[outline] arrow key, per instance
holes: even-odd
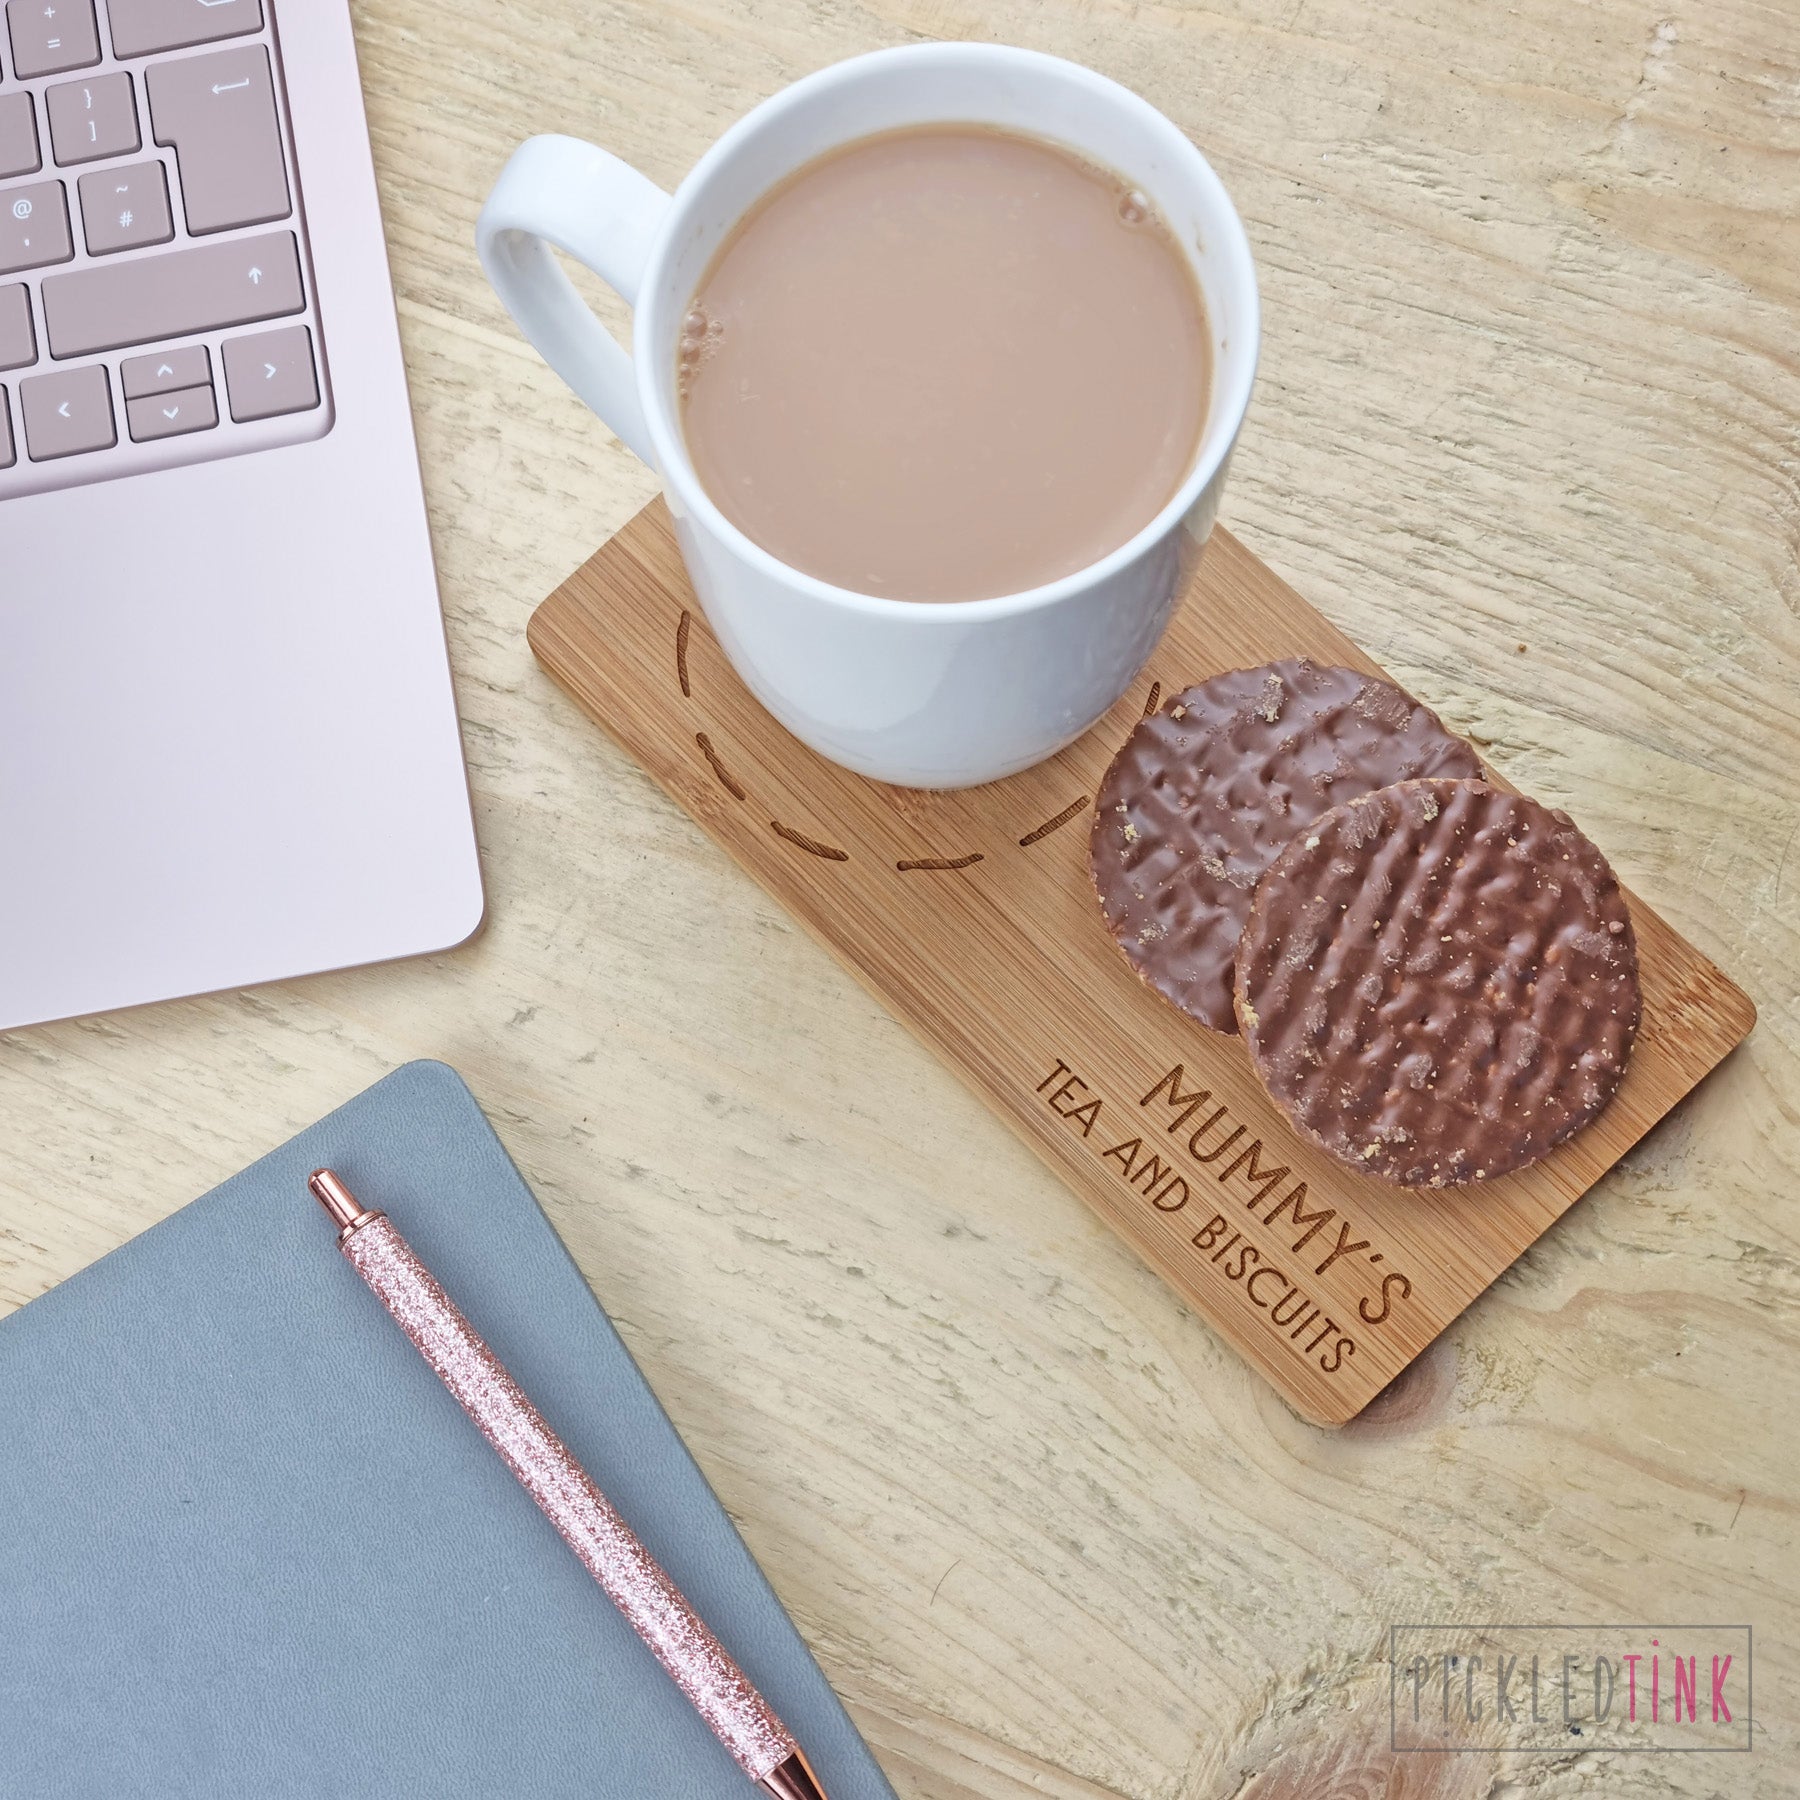
[[[212,384],[212,375],[208,351],[205,345],[195,345],[124,359],[120,370],[122,391],[127,401]]]
[[[31,460],[38,462],[108,448],[117,442],[107,371],[103,365],[90,365],[24,378],[18,385],[27,452]]]
[[[309,329],[304,325],[226,340],[222,349],[231,416],[236,423],[310,410],[320,404],[320,394]]]
[[[219,423],[214,393],[210,385],[146,396],[126,401],[130,434],[134,442],[146,442],[213,428]]]

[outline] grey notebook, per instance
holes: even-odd
[[[0,1791],[46,1799],[334,1797],[745,1800],[750,1786],[340,1254],[304,1177],[324,1163],[389,1214],[801,1740],[833,1800],[893,1800],[889,1787],[696,1466],[462,1082],[441,1063],[409,1064],[249,1169],[0,1323]]]

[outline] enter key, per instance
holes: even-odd
[[[291,204],[267,48],[256,45],[150,65],[145,77],[155,142],[175,149],[188,231],[199,235],[288,217]]]

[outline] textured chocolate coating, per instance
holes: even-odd
[[[1435,714],[1386,681],[1300,659],[1229,672],[1181,693],[1137,725],[1102,780],[1090,842],[1090,872],[1109,928],[1142,979],[1175,1005],[1215,1031],[1234,1032],[1233,959],[1257,879],[1298,831],[1350,796],[1419,776],[1477,776],[1483,771],[1474,750],[1444,728]]]
[[[1260,881],[1237,954],[1238,1013],[1252,1059],[1271,1095],[1310,1137],[1354,1168],[1404,1185],[1457,1185],[1506,1173],[1535,1161],[1601,1112],[1621,1080],[1640,1016],[1637,953],[1626,903],[1609,864],[1564,814],[1474,780],[1423,780],[1390,787],[1336,807],[1290,844]]]

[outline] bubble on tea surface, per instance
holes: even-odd
[[[685,397],[695,371],[719,348],[724,330],[722,321],[710,316],[702,306],[693,306],[683,318],[677,349],[678,390]]]
[[[1147,196],[1139,190],[1131,189],[1122,194],[1117,205],[1118,215],[1123,223],[1133,226],[1144,224],[1153,218],[1153,209]]]

